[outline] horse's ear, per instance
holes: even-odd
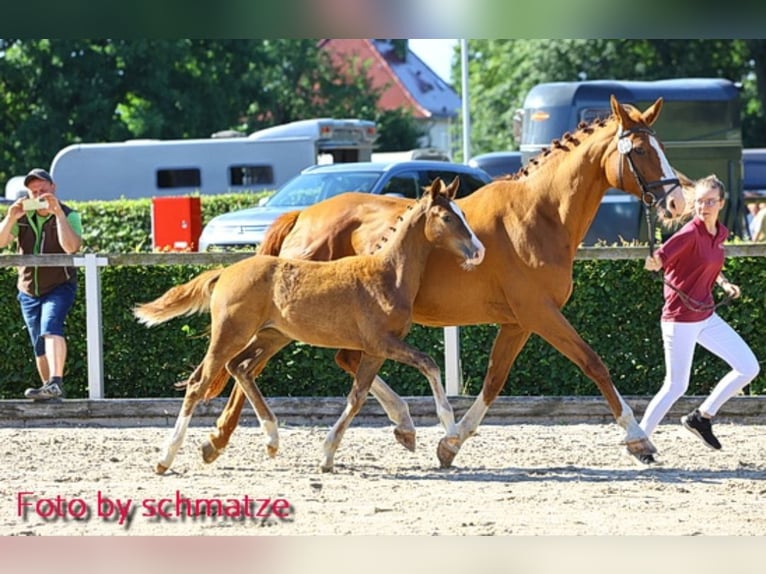
[[[663,105],[663,98],[659,97],[655,103],[645,111],[641,114],[644,121],[647,125],[651,125],[655,122],[659,115]]]
[[[433,202],[441,192],[442,194],[442,188],[444,184],[441,178],[437,176],[426,189],[427,191],[427,195]]]
[[[631,121],[629,115],[622,105],[618,101],[613,93],[610,97],[610,102],[613,114],[619,119],[620,123],[624,128],[629,125]]]

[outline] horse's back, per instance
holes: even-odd
[[[398,197],[374,195],[356,192],[349,192],[328,199],[306,208],[298,214],[289,233],[285,235],[278,253],[284,257],[327,261],[337,259],[351,255],[368,253],[374,241],[384,236],[397,218],[414,201]]]

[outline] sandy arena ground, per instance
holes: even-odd
[[[443,432],[438,426],[419,427],[417,452],[411,454],[394,442],[390,427],[351,426],[337,454],[335,473],[323,474],[318,469],[326,427],[281,427],[281,450],[274,460],[265,455],[261,430],[251,426],[238,429],[229,448],[211,466],[203,463],[196,447],[210,429],[192,426],[170,472],[161,477],[152,469],[170,428],[1,428],[0,531],[2,535],[248,535],[382,534],[471,535],[763,535],[766,531],[766,425],[720,424],[714,427],[725,449],[713,452],[678,424],[662,425],[653,437],[662,463],[648,468],[641,466],[618,445],[623,431],[611,424],[529,425],[485,425],[463,445],[452,469],[439,470],[434,448]],[[227,510],[227,517],[180,516],[187,504],[176,499],[218,499]],[[122,525],[116,511],[118,499],[123,509]],[[82,517],[56,517],[63,511]],[[244,511],[257,516],[235,517]]]

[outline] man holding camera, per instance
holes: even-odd
[[[74,301],[77,286],[76,269],[72,267],[42,267],[26,266],[19,267],[18,296],[23,316],[33,345],[37,368],[43,384],[41,388],[30,388],[25,391],[26,398],[43,401],[64,398],[63,375],[68,346],[64,337],[64,322]],[[0,248],[7,247],[15,238],[18,245],[18,253],[27,255],[76,253],[82,245],[82,227],[79,213],[60,202],[56,196],[56,186],[49,173],[43,169],[35,168],[28,173],[24,181],[29,193],[29,198],[20,198],[10,206],[5,218],[0,222]]]

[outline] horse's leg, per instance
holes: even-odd
[[[154,470],[158,474],[163,474],[171,465],[184,439],[190,421],[196,406],[205,394],[207,388],[224,366],[221,361],[217,360],[208,352],[205,359],[195,370],[187,381],[185,397],[174,427],[168,440],[165,445],[164,451]]]
[[[244,404],[246,396],[240,385],[234,385],[228,400],[222,412],[216,420],[216,428],[200,446],[202,451],[202,455],[204,460],[209,463],[215,460],[228,444],[232,434],[236,428],[238,424]]]
[[[320,468],[324,472],[332,472],[334,465],[334,457],[343,435],[351,422],[363,405],[372,382],[376,374],[384,362],[382,358],[361,354],[358,363],[352,387],[347,399],[347,404],[343,412],[327,435],[323,446],[324,458]]]
[[[416,442],[416,432],[407,403],[384,382],[377,374],[373,380],[369,391],[379,402],[391,421],[395,424],[394,433],[396,440],[406,448],[414,453]],[[358,367],[361,351],[340,350],[336,353],[335,361],[342,369],[354,377]]]
[[[558,308],[551,304],[547,306],[542,305],[536,308],[538,323],[537,333],[578,366],[586,376],[593,380],[604,397],[617,422],[626,432],[623,442],[630,453],[636,456],[656,454],[657,450],[635,420],[632,409],[623,399],[614,385],[609,372],[601,359],[580,336],[563,315]]]
[[[239,353],[227,363],[227,368],[244,392],[252,406],[267,437],[266,449],[269,456],[274,457],[277,453],[279,444],[277,420],[254,380],[262,371],[271,357],[288,344],[291,340],[273,330],[261,332]]]
[[[491,404],[496,399],[506,382],[510,369],[530,336],[529,332],[522,329],[517,325],[507,324],[500,326],[492,347],[487,371],[484,378],[482,388],[472,404],[463,416],[458,424],[458,447],[450,457],[450,452],[446,450],[444,458],[440,460],[444,467],[450,466],[459,448],[467,438],[473,435],[486,414]]]

